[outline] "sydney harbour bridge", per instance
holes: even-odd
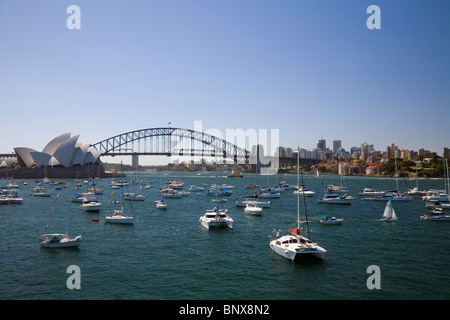
[[[138,164],[138,156],[165,156],[172,157],[177,156],[202,158],[215,158],[215,161],[219,162],[243,165],[255,165],[260,168],[265,167],[269,167],[276,172],[280,168],[296,164],[296,158],[288,157],[270,156],[272,157],[265,156],[256,148],[251,152],[246,149],[219,137],[203,132],[189,129],[166,127],[158,127],[132,131],[120,134],[90,145],[91,148],[101,151],[101,157],[108,156],[131,156],[134,164]],[[16,154],[13,153],[9,154],[0,154],[0,164],[3,160],[14,158]],[[314,160],[305,160],[308,162],[314,162]]]
[[[249,163],[250,154],[248,150],[231,143],[221,138],[202,132],[187,129],[166,127],[160,128],[152,128],[132,131],[112,137],[91,145],[94,148],[103,152],[101,156],[118,156],[129,155],[133,156],[146,155],[154,155],[177,156],[221,157],[224,159],[230,159],[235,163]]]

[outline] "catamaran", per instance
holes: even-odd
[[[300,197],[297,197],[297,228],[288,229],[288,234],[282,236],[278,235],[280,230],[276,230],[276,237],[270,240],[270,248],[279,255],[292,261],[298,260],[302,257],[306,257],[310,256],[318,259],[323,260],[327,251],[316,243],[313,242],[308,238],[301,235],[299,207],[299,201]],[[305,197],[303,197],[305,206],[305,211],[307,230],[309,234],[309,227],[307,217],[306,204]],[[299,178],[299,156],[297,153],[297,181]],[[298,181],[296,185],[300,185]]]
[[[228,227],[228,228],[232,229],[233,227],[233,220],[228,214],[228,209],[223,210],[219,210],[219,209],[220,208],[216,207],[212,210],[207,210],[204,215],[201,216],[199,220],[200,224],[207,229],[214,228]]]

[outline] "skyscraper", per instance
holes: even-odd
[[[333,154],[336,154],[339,148],[340,149],[342,147],[341,144],[341,140],[333,140]]]

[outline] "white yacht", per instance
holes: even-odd
[[[381,195],[377,195],[372,198],[372,200],[379,201],[401,201],[405,202],[407,201],[411,201],[415,200],[413,198],[409,196],[405,196],[401,194],[396,190],[391,190],[393,191],[387,191],[385,192]]]
[[[434,208],[430,210],[428,215],[425,215],[421,216],[422,221],[423,220],[432,221],[450,221],[450,215],[445,214],[445,212],[440,208]]]
[[[340,204],[351,205],[353,200],[353,197],[345,195],[341,196],[335,193],[325,192],[323,197],[319,197],[318,200],[319,203],[336,204]]]
[[[94,192],[89,192],[82,195],[81,200],[80,209],[86,211],[93,212],[97,212],[101,209],[102,203],[98,201],[96,196]]]
[[[227,227],[231,229],[233,228],[233,219],[229,216],[228,215],[228,209],[223,210],[219,210],[217,207],[212,210],[207,210],[204,215],[200,217],[199,221],[203,227],[207,229],[214,228],[218,228]]]
[[[321,215],[319,220],[318,222],[322,224],[341,224],[344,220],[345,219],[339,218],[337,218],[333,216],[329,215]]]
[[[431,189],[433,190],[426,191],[426,194],[421,198],[425,201],[430,202],[442,201],[440,202],[449,202],[450,200],[450,198],[447,192],[443,190],[437,190]]]
[[[82,235],[79,235],[74,238],[70,238],[67,234],[44,234],[40,237],[39,242],[42,247],[51,248],[59,248],[78,247],[81,243],[82,239]]]
[[[48,192],[44,187],[40,186],[39,186],[33,189],[33,196],[44,197],[49,197],[51,196],[51,192]]]
[[[100,209],[102,205],[102,203],[96,200],[90,200],[85,198],[80,205],[80,209],[85,211],[94,212],[98,212]]]
[[[296,196],[304,196],[311,197],[315,195],[315,192],[310,190],[306,187],[303,185],[299,186],[301,187],[296,187],[294,191],[293,190],[293,195]]]
[[[156,202],[156,208],[161,209],[167,209],[167,205],[163,200],[154,201]]]
[[[375,190],[374,188],[370,187],[366,187],[358,194],[361,196],[366,196],[371,197],[373,196],[382,195],[384,192],[380,190]]]
[[[124,200],[135,201],[144,201],[146,197],[138,193],[134,192],[132,193],[125,193],[123,194],[123,198]]]
[[[235,202],[235,206],[238,207],[246,207],[248,203],[249,204],[253,204],[263,208],[270,208],[271,204],[271,202],[269,201],[262,201],[258,200],[255,198],[243,198],[241,199],[236,199]]]
[[[131,216],[124,215],[124,213],[123,206],[121,210],[113,210],[113,212],[111,215],[107,216],[106,215],[104,216],[105,222],[109,223],[122,224],[134,224],[134,218],[135,217]]]
[[[104,218],[106,223],[120,224],[134,224],[134,216],[129,216],[124,214],[124,207],[123,204],[121,210],[113,210],[112,214],[108,215],[104,215]],[[122,198],[124,198],[123,185],[123,179],[122,182]],[[132,211],[133,210],[131,205],[131,201],[130,203],[130,207]],[[121,169],[122,167],[122,162],[121,164]]]
[[[246,208],[245,206],[244,213],[245,213],[253,215],[262,215],[263,208],[256,205],[255,204],[247,203]]]

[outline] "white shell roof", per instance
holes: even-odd
[[[33,149],[24,147],[19,147],[14,149],[18,157],[22,160],[26,167],[31,168],[34,164],[38,167],[45,166],[52,166],[61,165],[65,167],[71,167],[75,165],[79,165],[83,166],[88,163],[95,163],[101,155],[102,151],[90,148],[89,149],[89,144],[84,145],[80,142],[77,142],[79,135],[70,138],[70,133],[65,133],[51,140],[44,148],[42,152],[39,152]]]
[[[33,152],[38,152],[35,150],[30,148],[22,147],[16,147],[18,148],[14,148],[14,150],[17,156],[23,161],[27,168],[28,167],[32,167],[34,163],[33,157],[32,157],[30,153]]]

